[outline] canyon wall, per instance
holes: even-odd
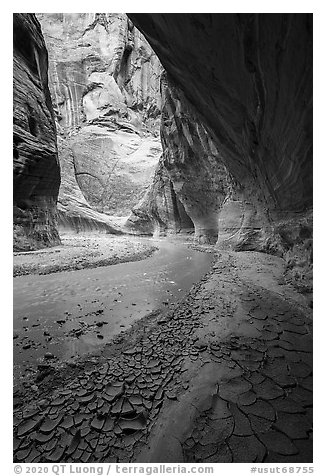
[[[13,165],[14,181],[13,188],[14,194],[13,198],[14,250],[19,251],[31,250],[60,243],[59,237],[56,226],[56,204],[60,182],[60,173],[57,152],[56,130],[47,77],[48,63],[47,52],[39,24],[34,15],[30,14],[13,14]]]
[[[167,231],[194,231],[196,242],[215,244],[218,238],[220,210],[225,202],[231,195],[231,179],[209,134],[199,119],[196,111],[187,100],[182,92],[165,73],[161,80],[162,113],[161,118],[161,138],[163,150],[163,155],[156,172],[154,181],[150,190],[140,203],[133,210],[127,224],[134,227],[137,225],[143,228],[147,218],[160,232]]]
[[[197,120],[205,125],[220,156],[236,185],[236,198],[229,211],[241,217],[241,224],[235,225],[227,222],[225,212],[222,221],[224,229],[229,228],[229,243],[239,249],[274,252],[286,257],[292,278],[303,282],[307,274],[311,279],[312,230],[312,14],[145,14],[140,13],[128,15],[145,36],[158,56],[163,66],[174,82],[197,111]],[[185,159],[190,169],[194,159],[190,153]]]
[[[81,225],[114,231],[121,230],[122,216],[133,208],[126,227],[132,232],[145,233],[194,230],[197,240],[240,250],[261,250],[286,257],[289,276],[305,289],[309,289],[312,267],[312,15],[306,14],[129,14],[131,21],[124,14],[39,14],[50,55],[50,75],[54,117],[47,82],[47,54],[40,29],[34,15],[16,14],[14,19],[14,221],[17,250],[57,243],[59,238],[55,228],[56,213],[55,205],[60,179],[54,120],[55,116],[59,137],[60,162],[64,173],[58,204],[60,224],[79,230]],[[159,78],[162,72],[161,62],[167,72],[159,87]],[[159,123],[163,149],[162,157],[158,130]],[[108,217],[113,214],[121,216],[120,222]],[[149,42],[150,46],[133,24],[138,26]]]
[[[311,207],[312,199],[312,15],[294,14],[131,14],[131,18],[143,32],[158,55],[164,67],[194,106],[213,135],[220,153],[232,175],[256,197],[264,201],[269,211],[282,212],[300,212]]]
[[[63,174],[63,182],[59,194],[58,205],[60,225],[74,228],[79,213],[84,221],[90,213],[95,219],[96,213],[100,223],[105,215],[126,216],[138,202],[151,182],[161,153],[161,146],[159,138],[160,104],[159,78],[162,68],[158,59],[142,35],[133,25],[125,14],[100,13],[38,14],[49,53],[49,70],[50,88],[56,116],[58,132],[64,146],[59,149],[60,166],[70,174]],[[76,206],[80,201],[80,194],[75,195],[78,187],[83,198],[83,207]],[[114,223],[113,217],[105,221]]]
[[[126,229],[130,232],[137,234],[150,234],[162,236],[171,233],[175,233],[184,232],[193,233],[194,229],[194,225],[191,219],[185,210],[174,189],[173,183],[163,163],[163,156],[161,156],[154,175],[151,185],[139,202],[132,210],[125,224]]]

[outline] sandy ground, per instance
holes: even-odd
[[[118,236],[107,234],[90,235],[84,234],[69,234],[61,236],[62,245],[37,251],[14,253],[14,266],[13,270],[14,276],[19,276],[31,274],[37,274],[41,275],[64,271],[104,266],[131,261],[136,261],[141,260],[151,255],[158,248],[149,244],[141,243],[136,239],[126,236]]]
[[[284,261],[276,257],[253,252],[219,252],[212,269],[174,308],[155,313],[139,321],[129,330],[117,337],[97,356],[85,358],[73,367],[61,368],[51,373],[31,387],[16,393],[14,401],[14,460],[20,462],[195,462],[213,463],[224,462],[312,462],[312,314],[303,297],[283,281]]]

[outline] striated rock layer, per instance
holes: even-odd
[[[162,69],[160,62],[143,36],[133,25],[125,14],[101,13],[43,13],[37,15],[41,23],[49,54],[49,74],[52,96],[60,128],[67,131],[83,125],[87,121],[100,118],[102,123],[113,118],[131,122],[135,126],[141,127],[145,118],[149,128],[160,113],[160,96],[158,79]]]
[[[72,227],[78,213],[74,192],[77,188],[69,189],[69,184],[76,182],[95,219],[97,211],[99,224],[104,218],[100,214],[126,216],[137,203],[151,180],[161,151],[158,135],[160,104],[159,78],[162,68],[158,59],[142,35],[133,25],[125,14],[99,13],[38,14],[49,52],[49,69],[50,87],[56,115],[58,131],[66,143],[65,147],[60,148],[59,155],[61,166],[74,176],[63,175],[63,183],[59,195],[59,210],[64,212],[66,218],[65,227],[69,221]],[[65,167],[65,163],[73,161],[73,167]],[[80,208],[82,220],[86,216]]]
[[[13,45],[14,49],[13,66],[13,149],[14,195],[13,199],[14,211],[14,247],[15,251],[24,250],[31,250],[41,247],[58,244],[60,240],[56,227],[56,203],[60,182],[60,173],[57,152],[56,133],[53,110],[48,86],[47,71],[48,67],[47,52],[39,24],[34,15],[30,14],[13,14]]]
[[[189,232],[192,233],[194,228],[193,222],[186,212],[174,189],[173,183],[163,163],[163,157],[162,155],[155,171],[155,174],[151,185],[137,205],[133,209],[125,224],[127,229],[136,234],[156,234],[163,236],[169,233]]]
[[[75,169],[73,152],[65,140],[58,136],[58,145],[62,178],[57,209],[58,209],[58,225],[60,230],[67,231],[73,230],[77,232],[103,231],[115,234],[121,233],[119,225],[115,220],[105,214],[95,211],[86,200],[78,185],[75,175]],[[64,161],[61,157],[65,157]]]
[[[169,229],[176,231],[191,229],[195,231],[195,238],[198,242],[215,244],[218,237],[218,224],[220,211],[226,199],[231,194],[231,180],[210,135],[200,121],[196,112],[179,88],[174,83],[163,74],[161,83],[162,105],[161,130],[161,138],[163,149],[163,156],[157,169],[154,181],[150,190],[138,206],[133,209],[133,215],[129,218],[128,225],[144,227],[144,220],[150,220],[161,232]]]
[[[312,15],[299,14],[131,14],[131,18],[146,36],[158,55],[164,67],[194,105],[214,135],[219,150],[232,174],[243,185],[248,184],[258,196],[264,198],[270,210],[293,211],[303,211],[311,206],[312,194]]]
[[[73,164],[72,172],[80,190],[87,201],[94,210],[110,215],[125,216],[130,212],[130,208],[138,202],[146,187],[150,184],[161,149],[161,145],[159,139],[152,136],[142,138],[139,134],[122,130],[112,130],[95,125],[87,125],[68,139],[62,139],[66,146],[66,150],[60,151],[60,161],[64,165],[69,158],[66,154],[69,149]],[[59,205],[64,198],[63,187],[59,195]]]
[[[310,273],[312,226],[311,214],[312,206],[312,14],[128,14],[134,24],[142,31],[158,56],[164,68],[196,109],[199,121],[203,122],[211,136],[222,159],[236,184],[238,207],[235,203],[229,208],[239,214],[239,205],[243,219],[236,227],[224,221],[224,226],[229,229],[230,242],[239,249],[257,249],[275,252],[285,255]],[[194,158],[189,153],[184,159],[190,168]]]
[[[198,118],[197,114],[180,89],[175,86],[172,81],[164,78],[162,82],[162,97],[163,103],[161,129],[161,137],[163,149],[163,163],[173,183],[174,189],[185,210],[194,224],[196,241],[215,244],[218,237],[218,227],[219,215],[222,205],[231,192],[231,181],[229,175],[213,142],[211,136]]]

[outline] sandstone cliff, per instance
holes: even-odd
[[[157,166],[151,185],[139,202],[132,210],[125,224],[127,230],[136,234],[150,234],[162,236],[171,233],[187,232],[192,233],[194,229],[193,222],[186,212],[174,189],[173,183],[163,163],[163,157],[162,155]]]
[[[312,206],[312,14],[128,14],[134,24],[143,32],[170,76],[196,110],[200,121],[205,125],[221,158],[238,187],[238,205],[232,209],[243,218],[241,226],[235,225],[234,232],[236,249],[258,249],[280,253],[287,258],[290,269],[297,268],[292,275],[303,279],[304,274],[311,274]],[[190,169],[194,157],[190,154],[185,159]]]
[[[134,14],[130,16],[145,34],[165,68],[195,107],[213,134],[220,153],[233,176],[252,193],[264,200],[269,210],[286,212],[307,210],[312,205],[312,163],[311,159],[312,137],[312,16],[301,14],[151,14]]]
[[[13,133],[14,195],[13,199],[14,211],[14,250],[30,250],[59,243],[59,237],[56,227],[56,203],[60,182],[60,173],[57,152],[56,133],[53,110],[48,85],[47,73],[48,65],[47,52],[39,24],[33,14],[13,14],[13,44],[14,48],[13,81]]]
[[[150,191],[138,206],[133,209],[133,213],[127,224],[134,227],[138,223],[140,227],[144,227],[144,220],[149,220],[161,231],[166,230],[179,231],[189,229],[195,230],[195,238],[198,242],[215,244],[218,238],[219,218],[220,211],[225,201],[231,194],[231,180],[210,135],[200,121],[197,113],[179,88],[163,74],[161,84],[162,107],[161,126],[161,138],[163,149],[163,155],[156,173],[154,181]]]
[[[76,229],[75,220],[79,213],[84,220],[90,212],[95,220],[96,213],[121,216],[127,215],[150,184],[161,150],[158,134],[160,107],[159,76],[162,70],[160,63],[145,39],[124,14],[99,13],[95,14],[38,14],[49,52],[49,69],[50,87],[55,110],[58,130],[64,142],[64,147],[60,147],[59,156],[61,166],[74,176],[63,174],[63,184],[60,190],[58,204],[61,225],[70,223]],[[74,200],[76,188],[68,188],[72,183],[77,184],[84,198],[84,205],[78,210],[79,199]],[[103,221],[103,215],[98,215],[99,222]],[[74,167],[66,166],[66,162],[72,163]]]

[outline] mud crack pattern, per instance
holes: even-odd
[[[167,420],[172,409],[183,402],[196,386],[196,378],[207,364],[211,366],[210,381],[214,388],[192,404],[197,408],[190,425],[179,436],[183,462],[312,462],[312,321],[303,307],[275,292],[241,278],[229,254],[224,263],[229,268],[229,273],[211,272],[196,286],[178,307],[139,325],[137,338],[128,340],[128,332],[121,353],[110,356],[107,362],[85,369],[69,382],[49,395],[39,394],[33,401],[16,409],[14,413],[14,462],[135,462],[141,452],[150,442],[161,421]],[[223,259],[218,267],[223,271]]]

